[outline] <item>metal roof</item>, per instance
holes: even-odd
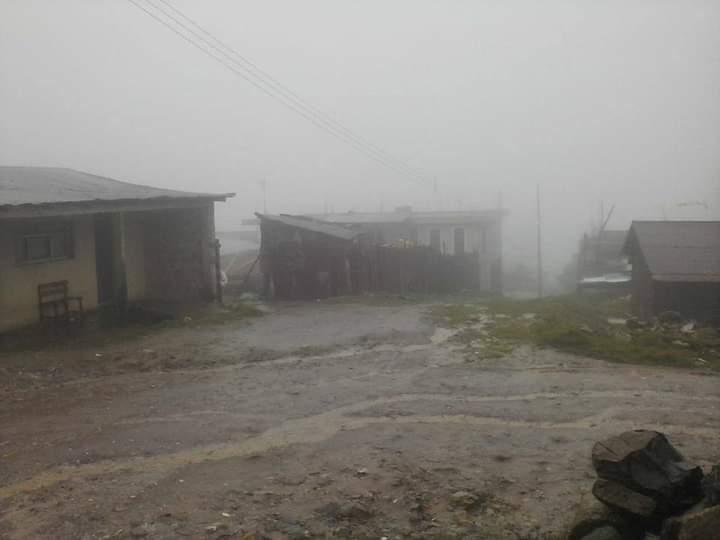
[[[115,201],[200,198],[221,201],[235,194],[217,194],[195,193],[157,188],[129,183],[65,168],[0,166],[0,206],[42,205],[102,201]]]
[[[389,212],[385,213],[348,212],[346,213],[322,214],[312,215],[311,218],[326,222],[351,225],[360,224],[382,224],[401,223],[407,221],[409,215],[406,213]]]
[[[293,216],[284,214],[280,215],[261,214],[255,213],[261,221],[266,220],[282,224],[291,227],[309,231],[344,240],[351,240],[356,237],[358,233],[339,225],[321,222],[310,218],[298,216]]]
[[[720,221],[637,221],[632,223],[623,251],[629,254],[641,253],[653,278],[658,281],[685,282],[720,282]]]
[[[327,222],[350,225],[373,224],[389,224],[409,222],[423,224],[459,224],[485,222],[499,219],[507,213],[503,210],[485,210],[483,211],[420,211],[367,213],[363,212],[353,212],[318,215],[313,215],[312,218]]]

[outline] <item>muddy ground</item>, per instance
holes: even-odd
[[[505,358],[468,362],[452,343],[450,332],[433,324],[423,305],[379,306],[315,303],[275,306],[272,313],[259,319],[154,331],[99,346],[70,346],[52,350],[0,354],[0,537],[9,539],[184,538],[442,538],[519,539],[548,538],[561,531],[592,484],[589,450],[596,439],[630,428],[663,429],[688,458],[706,467],[720,460],[720,378],[704,371],[629,366],[522,348]]]

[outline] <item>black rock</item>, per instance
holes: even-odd
[[[613,481],[602,479],[598,479],[594,484],[592,492],[597,499],[613,509],[627,512],[631,514],[645,518],[650,518],[657,513],[657,504],[654,499],[650,497],[637,492],[619,483]]]
[[[637,514],[638,508],[643,511],[637,515],[646,516],[647,505],[639,498],[634,498],[629,495],[634,492],[655,502],[654,516],[663,516],[686,509],[699,501],[702,497],[702,469],[685,461],[682,455],[672,446],[664,435],[653,431],[638,430],[626,432],[595,444],[592,451],[592,459],[593,465],[600,479],[612,482],[611,488],[606,484],[601,484],[603,493],[621,492],[617,486],[621,486],[629,503],[627,507],[613,506]],[[611,497],[615,505],[622,502],[623,494]]]
[[[703,480],[702,486],[705,498],[705,505],[708,507],[720,505],[720,465],[714,465],[711,471]]]

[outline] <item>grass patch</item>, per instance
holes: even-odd
[[[452,327],[463,328],[454,338],[464,344],[471,358],[491,358],[505,355],[508,349],[521,344],[528,344],[616,362],[691,367],[707,367],[720,370],[720,332],[715,328],[706,327],[683,333],[679,326],[656,325],[630,330],[623,324],[612,324],[611,319],[629,317],[628,299],[602,296],[577,296],[573,295],[521,301],[494,300],[481,304],[458,304],[439,306],[433,309],[433,315]]]

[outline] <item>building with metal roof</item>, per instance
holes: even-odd
[[[214,216],[214,202],[226,200],[234,194],[194,193],[133,184],[69,169],[40,167],[0,167],[0,333],[50,316],[41,305],[42,290],[60,290],[69,295],[82,298],[84,309],[92,310],[100,306],[121,308],[129,302],[154,301],[188,301],[214,298],[219,292],[216,268]],[[68,306],[59,300],[51,304],[53,317],[62,317]]]
[[[676,311],[689,318],[720,320],[720,221],[635,221],[630,228],[622,251],[630,257],[633,267],[633,305],[639,314],[646,317],[665,311]]]
[[[374,237],[375,242],[380,245],[406,245],[429,246],[444,255],[474,255],[478,262],[480,287],[482,291],[498,293],[502,291],[502,221],[508,212],[502,209],[446,211],[417,211],[408,206],[401,206],[390,212],[369,213],[354,212],[312,215],[312,218],[344,226]]]

